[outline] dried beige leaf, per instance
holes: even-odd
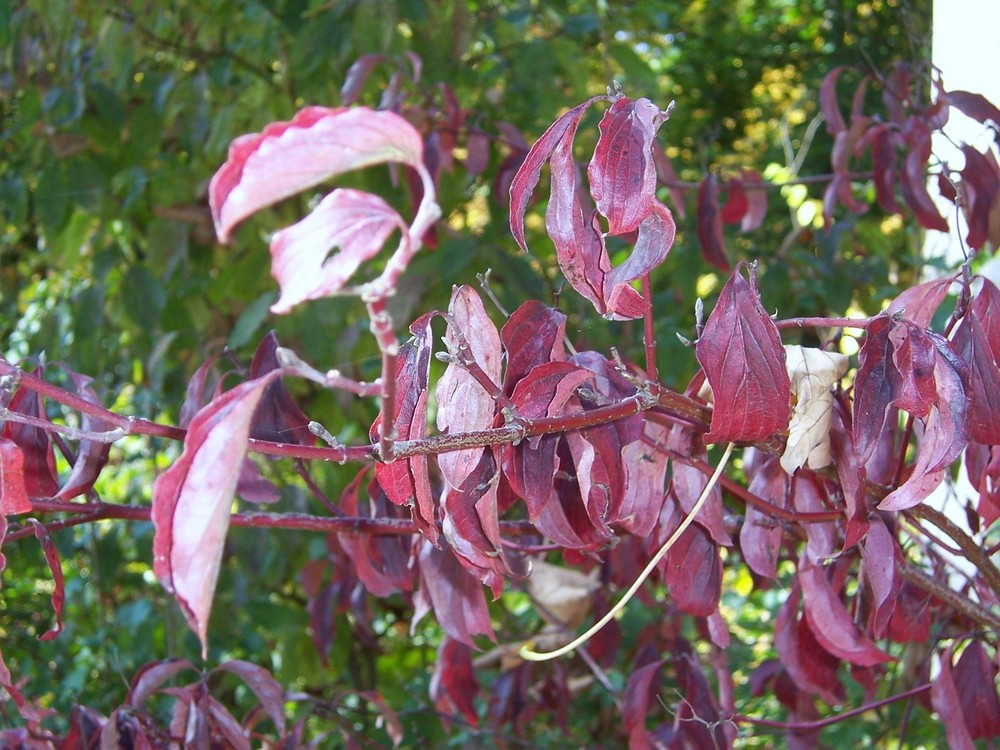
[[[597,579],[598,569],[594,569],[588,574],[538,561],[533,561],[530,575],[527,580],[528,591],[533,600],[538,603],[540,616],[549,623],[575,629],[585,620],[591,608],[593,592],[601,586]]]
[[[810,469],[822,468],[830,463],[830,442],[829,435],[833,404],[832,386],[844,375],[848,366],[848,357],[839,353],[795,345],[785,346],[787,371],[797,400],[789,425],[789,434],[785,451],[780,461],[782,467],[789,475],[807,463]]]

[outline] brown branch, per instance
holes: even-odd
[[[908,513],[933,525],[953,540],[969,561],[973,563],[987,584],[997,597],[1000,598],[1000,572],[976,541],[964,532],[941,512],[929,506],[924,503],[911,508]]]
[[[897,569],[903,577],[907,580],[980,625],[995,632],[1000,632],[1000,617],[991,611],[937,581],[926,573],[906,565],[897,565]]]

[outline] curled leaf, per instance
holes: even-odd
[[[833,394],[831,389],[846,372],[849,362],[847,357],[839,353],[797,346],[785,346],[786,366],[790,379],[792,391],[796,399],[789,427],[789,433],[785,450],[781,458],[781,466],[789,475],[808,463],[809,469],[819,469],[831,463],[830,448],[830,430],[833,406]]]

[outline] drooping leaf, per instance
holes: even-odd
[[[684,740],[684,745],[688,747],[731,749],[735,735],[721,718],[718,703],[696,655],[688,642],[679,638],[675,643],[672,662],[677,678],[678,688],[681,698],[676,705],[674,728]]]
[[[994,738],[1000,734],[1000,697],[997,692],[996,683],[998,668],[990,659],[982,642],[974,639],[968,643],[952,673],[958,698],[969,734],[973,740]]]
[[[759,575],[777,580],[777,564],[783,536],[783,527],[770,513],[748,503],[740,534],[740,548],[744,559],[752,570]],[[789,478],[776,458],[772,456],[763,457],[754,449],[748,449],[744,459],[748,476],[752,477],[749,487],[749,492],[779,508],[785,508],[788,504]]]
[[[805,610],[810,626],[823,648],[838,657],[852,664],[863,666],[872,666],[893,661],[892,657],[881,650],[856,626],[828,577],[825,568],[801,559],[799,565],[797,578],[802,590]]]
[[[471,727],[478,727],[478,716],[473,702],[479,691],[479,685],[472,663],[470,646],[466,643],[446,635],[439,646],[434,671],[430,683],[430,694],[437,709],[447,716],[460,714]]]
[[[263,208],[348,171],[390,161],[422,168],[423,148],[421,136],[405,119],[390,111],[374,111],[364,107],[331,109],[320,107],[306,107],[290,121],[269,124],[261,133],[242,136],[232,143],[226,163],[216,172],[209,186],[209,200],[219,240],[226,243],[233,228],[241,221]]]
[[[45,559],[53,578],[53,587],[51,599],[55,621],[51,628],[37,638],[41,641],[47,641],[55,639],[63,628],[62,614],[65,601],[65,581],[59,554],[46,528],[34,518],[30,518],[25,522],[32,526],[34,534],[42,548]]]
[[[903,132],[908,149],[903,161],[903,169],[900,175],[900,189],[906,202],[923,227],[944,232],[948,231],[948,223],[941,215],[929,194],[926,185],[926,167],[932,151],[930,130],[921,120],[914,116],[908,119]]]
[[[87,439],[81,439],[78,444],[76,457],[71,472],[56,495],[60,499],[69,499],[90,491],[108,461],[111,447],[110,443]],[[92,378],[68,370],[70,377],[74,384],[77,395],[92,404],[102,406],[99,398],[91,386]],[[105,421],[88,414],[81,414],[81,427],[85,430],[96,432],[107,432],[113,427]]]
[[[807,542],[804,552],[812,562],[817,564],[836,554],[839,537],[839,532],[836,522],[813,522],[804,524]],[[792,478],[791,494],[795,511],[803,513],[816,513],[830,510],[830,505],[824,502],[824,491],[818,478],[814,475],[801,473]]]
[[[819,90],[819,98],[820,110],[826,122],[828,134],[835,136],[847,129],[837,98],[836,86],[840,75],[844,72],[846,66],[838,66],[833,69],[824,77]]]
[[[790,383],[785,364],[785,354],[777,328],[762,306],[757,289],[755,272],[751,270],[749,283],[743,276],[742,262],[725,285],[696,345],[696,355],[712,388],[715,403],[709,432],[703,437],[706,443],[762,440],[787,428],[790,416]]]
[[[230,518],[230,509],[247,449],[253,415],[268,385],[284,371],[274,370],[262,377],[239,385],[214,400],[196,414],[188,429],[181,457],[153,483],[154,571],[164,587],[175,596],[190,626],[201,639],[203,652],[207,653],[207,626]]]
[[[1000,364],[995,359],[977,306],[973,306],[955,331],[953,342],[956,352],[969,366],[969,386],[968,433],[970,440],[985,444],[1000,445]]]
[[[630,533],[640,537],[647,537],[653,529],[659,517],[665,496],[665,481],[670,460],[665,449],[669,429],[648,419],[644,424],[644,436],[625,445],[621,451],[621,461],[625,469],[625,481],[624,494],[617,514],[616,523]],[[664,449],[655,448],[661,445]]]
[[[859,462],[863,464],[867,462],[875,448],[877,438],[886,427],[889,408],[894,401],[901,387],[901,376],[894,362],[892,345],[889,336],[893,325],[890,318],[883,316],[870,323],[866,330],[866,336],[859,354],[859,365],[854,384],[853,436]]]
[[[830,464],[830,430],[833,406],[833,394],[831,389],[846,372],[849,362],[847,357],[839,353],[797,346],[785,346],[787,371],[796,401],[788,429],[789,433],[785,450],[781,458],[781,467],[791,475],[799,468],[807,464],[810,469],[822,468]]]
[[[692,523],[679,537],[661,563],[664,581],[676,606],[682,611],[695,616],[707,617],[718,609],[721,594],[722,578],[722,562],[717,545],[699,524]],[[680,514],[675,512],[671,515],[676,520],[672,528],[660,528],[660,534],[665,538],[675,530],[680,521]],[[665,507],[673,503],[669,499]]]
[[[896,573],[897,562],[902,560],[902,555],[898,550],[898,544],[893,538],[881,517],[872,516],[870,529],[861,543],[862,555],[862,569],[864,577],[871,590],[874,601],[874,606],[871,618],[871,630],[875,638],[884,638],[895,608],[902,581]]]
[[[169,658],[143,665],[133,678],[126,696],[125,703],[136,708],[141,708],[150,695],[157,691],[163,684],[181,671],[189,670],[195,670],[194,664],[186,660],[177,658]]]
[[[647,728],[647,718],[651,708],[656,707],[655,696],[659,693],[665,659],[657,659],[631,670],[622,701],[622,720],[626,731],[629,735],[629,750],[641,750],[652,746]]]
[[[697,229],[699,241],[703,257],[708,263],[722,271],[728,272],[731,266],[729,261],[722,230],[722,219],[718,203],[718,198],[720,190],[718,177],[710,171],[705,177],[702,182],[697,195]]]
[[[758,171],[750,169],[744,169],[741,173],[746,198],[747,206],[740,222],[740,230],[745,233],[753,231],[760,227],[763,223],[767,212],[767,191],[764,187],[763,179]]]
[[[474,635],[485,635],[496,641],[481,583],[462,566],[450,548],[439,549],[425,538],[420,541],[416,560],[419,567],[420,587],[414,598],[414,613],[411,630],[427,612],[432,611],[443,629],[452,639],[475,648]]]
[[[564,345],[566,318],[564,314],[537,301],[532,300],[524,303],[512,313],[500,333],[506,357],[506,366],[503,379],[504,394],[510,396],[516,386],[535,366],[552,361],[561,361],[565,359]]]
[[[12,441],[20,449],[22,460],[21,470],[25,488],[29,497],[46,498],[54,496],[59,490],[53,447],[47,433],[36,426],[10,420],[5,420],[0,431],[0,438]],[[35,418],[42,418],[43,414],[41,399],[35,392],[25,388],[16,391],[7,407],[9,411]]]
[[[749,204],[746,191],[742,181],[736,178],[733,178],[727,181],[727,199],[720,212],[721,221],[725,224],[731,224],[740,223],[747,212]]]
[[[330,296],[342,291],[348,280],[362,264],[377,255],[390,235],[398,229],[402,234],[400,247],[404,252],[410,240],[408,227],[396,211],[377,195],[341,187],[330,193],[301,221],[274,234],[271,242],[272,274],[281,287],[281,297],[270,309],[275,313],[286,313],[303,301]]]
[[[779,608],[774,627],[774,643],[781,664],[796,687],[800,690],[818,696],[828,704],[835,705],[842,701],[844,690],[836,675],[836,664],[830,664],[836,659],[820,646],[804,618],[799,618],[799,606],[801,599],[800,585],[794,583],[786,601]]]
[[[709,481],[709,476],[692,463],[679,458],[687,455],[693,460],[706,462],[707,453],[699,437],[691,430],[677,424],[670,429],[666,444],[667,449],[672,455],[670,480],[667,491],[667,498],[676,501],[676,507],[666,501],[661,512],[660,541],[664,543],[667,537],[663,535],[663,530],[678,522],[671,520],[672,515],[678,509],[684,513],[690,513]],[[719,546],[732,546],[732,541],[725,527],[721,487],[715,485],[693,522],[700,524]]]
[[[969,228],[966,241],[971,248],[981,250],[988,241],[992,241],[995,249],[996,233],[1000,228],[996,226],[997,220],[994,215],[994,208],[1000,196],[1000,168],[992,151],[984,154],[967,144],[963,144],[962,149],[966,162],[962,172],[962,204]]]
[[[959,694],[956,687],[952,665],[952,650],[949,646],[940,656],[940,672],[931,685],[931,704],[944,725],[948,746],[952,750],[975,750],[975,744],[972,738]]]
[[[282,380],[276,380],[267,387],[253,420],[251,435],[253,439],[308,445],[315,444],[315,437],[308,429],[309,419],[297,404]],[[280,344],[275,333],[272,331],[263,337],[254,353],[249,370],[250,379],[258,378],[270,371],[281,367],[277,354]]]
[[[217,665],[216,670],[227,671],[239,677],[253,693],[257,698],[261,706],[271,719],[281,735],[285,735],[286,723],[284,708],[285,698],[285,692],[281,685],[267,669],[244,660],[232,659]]]
[[[346,74],[340,90],[341,104],[345,106],[350,106],[356,103],[365,84],[372,71],[386,59],[384,55],[371,53],[359,56],[351,65]]]
[[[965,462],[966,472],[970,482],[979,494],[977,513],[981,519],[983,528],[988,527],[1000,517],[1000,446],[991,446],[970,442],[966,449]]]
[[[479,296],[471,287],[463,286],[454,288],[448,312],[448,326],[445,333],[445,341],[458,358],[469,357],[493,384],[499,386],[501,374],[501,337],[490,319]],[[436,418],[438,429],[443,433],[456,433],[483,430],[492,427],[497,406],[493,397],[458,359],[452,359],[437,383],[435,395],[439,405]],[[438,467],[451,488],[459,488],[479,464],[485,448],[480,447],[441,454],[438,458]]]
[[[1000,126],[1000,109],[981,94],[960,90],[942,92],[941,97],[948,104],[957,108],[965,114],[981,123],[986,124],[990,121]]]

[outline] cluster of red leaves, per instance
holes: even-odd
[[[531,574],[531,544],[556,545],[567,562],[593,568],[600,559],[608,581],[625,586],[678,526],[706,487],[708,445],[742,443],[747,488],[728,480],[726,499],[718,487],[657,569],[674,614],[692,616],[723,659],[731,637],[721,610],[723,558],[743,560],[762,587],[778,579],[778,561],[790,560],[796,569],[775,625],[775,660],[759,666],[750,681],[756,694],[769,688],[788,709],[792,726],[808,727],[818,715],[814,700],[838,705],[845,697],[842,666],[871,695],[897,644],[926,641],[932,624],[953,638],[995,621],[1000,574],[986,555],[972,583],[979,600],[957,605],[903,554],[901,519],[938,487],[963,450],[966,471],[980,495],[974,525],[985,529],[1000,513],[1000,289],[966,279],[946,336],[928,327],[952,280],[915,286],[868,323],[852,387],[835,376],[821,389],[830,400],[822,430],[809,426],[808,461],[782,462],[782,452],[793,444],[793,386],[804,374],[787,360],[779,328],[762,303],[754,268],[738,263],[699,335],[694,352],[703,371],[683,396],[647,379],[644,372],[594,351],[567,351],[565,315],[537,301],[524,302],[498,329],[475,290],[457,286],[447,311],[426,313],[411,324],[408,342],[380,339],[383,352],[382,411],[371,428],[370,460],[343,492],[338,509],[352,518],[412,522],[406,534],[337,533],[328,537],[329,556],[302,571],[317,648],[326,655],[333,612],[351,611],[364,623],[366,597],[401,593],[414,605],[414,623],[432,611],[445,632],[430,689],[438,708],[476,725],[475,636],[495,638],[483,584],[496,596]],[[415,217],[409,224],[379,197],[353,190],[335,189],[302,221],[273,235],[273,271],[282,291],[275,313],[310,299],[355,290],[376,310],[438,217],[435,183],[463,112],[445,92],[444,126],[420,133],[391,96],[386,110],[307,108],[289,121],[237,140],[209,190],[219,236],[267,205],[349,170],[389,161],[413,174]],[[552,177],[544,223],[567,281],[609,319],[631,319],[650,314],[650,301],[632,286],[664,260],[675,236],[672,214],[656,197],[657,172],[666,169],[654,136],[668,113],[617,93],[589,100],[563,115],[523,154],[509,181],[512,235],[526,249],[524,215],[546,162]],[[262,343],[246,381],[204,399],[208,363],[192,380],[184,415],[184,453],[153,487],[154,569],[204,643],[234,495],[264,503],[277,497],[247,455],[252,439],[312,445],[306,422],[279,377],[312,374],[283,360],[270,337]],[[736,708],[713,689],[673,616],[647,634],[622,698],[623,721],[632,747],[731,747]],[[861,210],[851,190],[850,161],[871,146],[880,205],[899,211],[894,185],[925,227],[942,228],[922,183],[931,131],[943,122],[940,111],[886,99],[887,123],[863,115],[864,81],[847,127],[835,103],[836,71],[823,86],[821,101],[834,142],[834,175],[825,203]],[[70,497],[89,491],[107,460],[107,443],[81,439],[69,478],[59,481],[41,399],[34,389],[15,392],[0,437],[4,515],[32,512],[34,497]],[[956,664],[949,647],[929,696],[956,748],[1000,733],[995,657],[973,638]],[[493,691],[487,720],[523,728],[534,711],[532,694],[559,720],[570,695],[568,673],[521,664],[502,673]],[[757,175],[749,173],[729,183],[727,205],[713,212],[721,187],[712,176],[699,189],[699,230],[710,263],[730,267],[718,238],[722,222],[739,222],[748,232],[764,218]],[[167,689],[183,705],[184,731],[213,732],[233,745],[238,724],[204,692],[202,684]],[[962,177],[971,216],[991,211],[997,195],[988,160],[968,156]],[[608,102],[583,191],[572,142],[585,111],[598,102]],[[352,290],[346,281],[398,230],[400,242],[376,280]],[[673,721],[647,727],[668,664],[680,695]],[[146,733],[141,721],[119,712],[113,720],[86,716],[88,731]],[[996,111],[963,92],[942,93],[939,100],[996,120]],[[617,649],[613,627],[587,648],[597,665],[610,663]],[[635,245],[627,261],[612,267],[606,237],[623,236]],[[0,681],[29,719],[35,716],[0,662]],[[349,102],[378,58],[354,69],[343,96]],[[970,219],[970,244],[977,248],[993,230]],[[152,667],[157,687],[188,664]],[[84,379],[76,377],[77,404],[97,401]],[[43,525],[34,526],[57,576],[58,565]],[[430,382],[434,355],[448,363],[440,380]],[[442,319],[445,349],[435,352],[433,326]],[[796,733],[797,747],[815,746],[815,730]],[[275,698],[249,683],[269,715]],[[902,67],[894,92],[910,90]],[[517,524],[525,546],[504,536]],[[391,321],[373,318],[373,329],[391,330]],[[432,403],[437,432],[428,433]],[[107,431],[98,419],[85,429]]]

